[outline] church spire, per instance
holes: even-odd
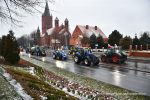
[[[43,15],[48,16],[50,16],[49,7],[48,6],[48,2],[46,1],[45,11],[44,11]]]
[[[38,33],[40,33],[40,30],[38,25],[37,32]]]

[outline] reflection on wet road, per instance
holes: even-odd
[[[125,88],[131,90],[135,91],[149,95],[150,95],[150,63],[146,63],[132,62],[127,62],[127,63],[122,65],[108,64],[100,63],[99,66],[90,66],[88,67],[81,64],[80,65],[74,64],[75,63],[71,60],[65,61],[54,60],[50,57],[47,57],[45,58],[46,62],[56,65],[56,67],[58,67],[75,73],[89,77],[94,79],[108,83]],[[40,59],[42,60],[42,58],[37,58]]]

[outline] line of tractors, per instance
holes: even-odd
[[[68,55],[70,55],[73,59],[76,64],[80,64],[81,63],[87,66],[90,66],[91,64],[94,65],[98,65],[100,61],[98,57],[93,54],[90,49],[76,48],[70,50],[69,51],[67,54],[65,51],[61,50],[56,50],[52,53],[53,57],[53,59],[63,60],[67,60],[68,59]],[[120,63],[124,63],[127,59],[127,54],[121,50],[114,48],[110,48],[100,56],[101,61],[107,63],[115,63],[119,64]]]
[[[105,52],[101,54],[100,58],[96,56],[92,53],[91,49],[77,48],[77,47],[70,50],[68,51],[70,52],[66,52],[63,50],[54,50],[52,53],[53,60],[54,59],[63,60],[67,60],[70,56],[73,59],[76,64],[80,64],[81,63],[87,66],[90,66],[92,63],[93,67],[94,65],[98,65],[101,59],[101,62],[108,63],[114,63],[118,64],[123,63],[127,60],[127,54],[121,50],[113,47],[114,48],[108,48]],[[29,49],[28,47],[26,50],[26,52],[32,54],[30,55],[42,56],[46,56],[46,53],[44,49],[40,47],[33,47]]]

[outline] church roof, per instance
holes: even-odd
[[[50,34],[54,33],[55,28],[51,28],[47,30],[48,35],[52,35]]]
[[[45,16],[50,16],[49,7],[48,8],[48,3],[46,2],[45,10],[43,14]]]
[[[96,26],[97,28],[96,30],[94,25],[94,27],[92,26],[88,26],[88,30],[86,27],[87,26],[81,25],[77,25],[83,34],[84,36],[89,37],[93,34],[95,34],[95,35],[97,38],[100,34],[103,38],[107,38],[106,35],[102,32],[100,28]]]

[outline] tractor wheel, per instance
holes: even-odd
[[[74,62],[78,64],[79,62],[80,64],[80,60],[78,56],[75,56],[74,58]]]
[[[90,66],[91,64],[91,60],[87,58],[84,59],[84,63],[86,66]]]
[[[119,57],[120,56],[114,55],[112,58],[112,62],[115,63],[119,63],[120,62]]]
[[[58,61],[59,60],[62,60],[62,57],[61,56],[57,56]]]
[[[104,56],[102,56],[101,59],[102,62],[106,62],[107,60],[108,59]]]
[[[56,55],[54,53],[53,55],[53,59],[56,59]]]
[[[95,60],[94,65],[98,65],[99,63],[99,58],[96,57],[96,62]]]

